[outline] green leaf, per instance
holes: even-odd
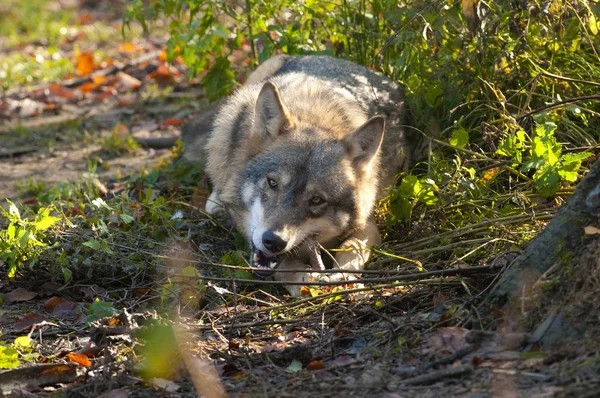
[[[201,82],[207,95],[208,99],[212,102],[228,94],[232,90],[235,85],[235,76],[231,69],[230,63],[226,57],[219,57],[209,71],[204,77]]]
[[[7,230],[7,237],[9,241],[12,241],[14,239],[16,230],[14,224],[11,222],[8,227]]]
[[[292,373],[296,373],[302,370],[303,368],[302,363],[299,361],[295,359],[291,362],[291,363],[286,369],[287,372]]]
[[[31,339],[27,336],[19,336],[21,337],[17,337],[14,341],[14,347],[20,350],[28,349],[32,347],[32,343]]]
[[[131,215],[121,213],[120,215],[119,213],[119,217],[124,223],[129,224],[130,224],[135,220],[134,217],[130,216]]]
[[[19,366],[20,364],[18,357],[18,352],[16,349],[7,347],[0,345],[0,369],[11,369]]]
[[[47,229],[59,221],[61,221],[59,217],[48,216],[44,216],[43,218],[35,223],[35,228],[38,230],[43,230]]]
[[[98,241],[94,239],[90,239],[90,240],[83,243],[83,245],[88,247],[94,250],[99,250],[101,247],[101,242]]]
[[[464,148],[469,141],[469,135],[468,133],[465,129],[461,128],[460,128],[453,130],[451,138],[449,139],[449,143],[454,146],[461,147],[459,148]]]

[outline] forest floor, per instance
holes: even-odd
[[[61,21],[62,25],[46,24],[44,34],[26,30],[18,39],[0,38],[0,81],[5,80],[0,95],[0,197],[9,199],[1,228],[6,229],[13,202],[23,218],[32,217],[35,232],[50,245],[42,251],[27,246],[37,261],[9,278],[10,266],[0,261],[0,396],[122,397],[127,396],[218,396],[219,386],[234,397],[437,397],[441,396],[504,397],[598,396],[600,392],[600,345],[591,331],[581,340],[543,346],[528,322],[542,307],[571,306],[574,316],[557,327],[570,328],[573,322],[584,324],[592,331],[600,331],[600,313],[593,297],[599,286],[584,281],[600,280],[597,238],[592,234],[575,260],[587,269],[579,290],[550,295],[543,289],[532,308],[519,301],[498,309],[485,300],[519,252],[506,249],[484,263],[419,269],[412,264],[384,259],[385,268],[373,269],[362,277],[379,279],[374,283],[306,288],[306,297],[294,299],[268,281],[255,281],[244,269],[244,244],[234,231],[213,221],[202,210],[209,189],[204,178],[177,158],[182,148],[173,145],[187,119],[208,105],[197,79],[189,81],[181,62],[165,63],[165,32],[120,34],[124,1],[95,2],[82,0],[26,1],[18,8],[16,0],[0,7],[6,18]],[[443,246],[479,244],[474,227],[460,235],[430,236],[407,232],[401,225],[389,237],[407,234],[412,253]],[[558,206],[549,204],[530,216],[504,220],[528,225],[534,235],[545,227]],[[492,219],[482,227],[503,226]]]

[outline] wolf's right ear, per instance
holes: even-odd
[[[274,137],[290,126],[290,123],[287,109],[281,100],[279,92],[275,84],[271,82],[266,82],[260,92],[256,102],[254,122],[252,128],[252,133],[263,137],[269,135]]]

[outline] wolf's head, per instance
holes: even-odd
[[[334,136],[323,127],[332,123],[322,123],[333,115],[321,114],[319,109],[314,109],[310,117],[295,115],[293,106],[289,111],[274,83],[266,82],[257,98],[249,145],[250,157],[243,172],[239,195],[247,211],[240,229],[246,232],[253,254],[251,260],[253,266],[265,268],[265,274],[275,269],[283,255],[293,252],[301,246],[307,237],[313,237],[324,246],[335,244],[355,230],[364,226],[371,213],[376,198],[379,151],[384,133],[384,117],[375,116],[358,127],[349,126],[344,134]]]

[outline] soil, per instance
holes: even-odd
[[[600,306],[596,298],[600,287],[600,234],[587,234],[570,249],[571,257],[532,279],[537,288],[525,302],[516,294],[504,303],[491,305],[486,298],[500,288],[500,276],[515,263],[515,253],[502,254],[486,271],[443,278],[431,277],[397,286],[362,292],[323,295],[299,301],[258,288],[249,294],[234,283],[208,284],[205,302],[197,310],[174,309],[177,334],[160,332],[168,320],[156,312],[157,297],[164,285],[140,278],[144,283],[108,284],[72,281],[65,285],[24,280],[17,285],[26,291],[14,293],[16,285],[1,279],[0,331],[4,342],[28,335],[38,344],[35,349],[41,359],[11,370],[0,371],[0,388],[6,396],[194,397],[203,388],[222,386],[228,396],[241,397],[547,397],[600,397],[600,362],[599,358]],[[34,181],[50,186],[67,180],[76,184],[94,173],[99,182],[109,188],[133,174],[151,168],[171,153],[169,149],[138,149],[124,155],[111,154],[98,143],[98,137],[108,137],[116,127],[122,136],[131,135],[138,138],[179,137],[181,126],[164,125],[164,121],[175,117],[184,120],[203,108],[202,92],[195,83],[181,79],[170,83],[173,94],[143,104],[111,102],[81,104],[76,113],[70,108],[27,118],[11,118],[0,130],[0,197],[23,202],[35,200]],[[120,312],[101,317],[88,327],[84,322],[85,312],[96,298],[113,301]],[[201,233],[227,241],[234,240],[228,229],[209,229],[206,217],[196,212]],[[242,298],[237,305],[222,305],[224,295],[233,293]],[[141,76],[140,65],[133,63],[122,70],[132,76]],[[57,295],[68,303],[53,307],[47,303]],[[142,370],[146,361],[151,361],[152,378]],[[585,225],[600,228],[597,218],[588,218]],[[92,360],[89,366],[82,364],[76,353]],[[217,247],[211,255],[218,260],[224,251]],[[38,95],[24,89],[19,98]],[[155,59],[143,71],[160,66]],[[47,364],[66,366],[48,371]]]

